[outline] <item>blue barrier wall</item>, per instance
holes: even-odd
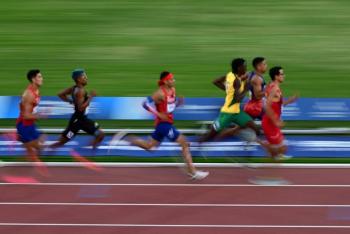
[[[147,151],[135,146],[131,146],[128,142],[124,141],[112,142],[112,136],[107,136],[99,146],[97,150],[93,150],[88,146],[91,141],[92,137],[84,135],[79,135],[64,146],[53,150],[44,150],[41,155],[60,156],[69,156],[72,149],[78,151],[81,155],[88,156],[119,156],[142,157],[162,157],[181,156],[181,148],[178,144],[165,140],[155,151]],[[297,157],[336,157],[334,158],[350,157],[350,136],[287,136],[286,141],[288,148],[288,154]],[[257,157],[265,157],[266,153],[260,146],[255,143],[249,145],[238,138],[233,138],[218,142],[207,142],[199,145],[195,136],[188,136],[188,139],[191,143],[191,152],[194,157],[229,157],[234,156]],[[24,156],[25,150],[21,142],[16,141],[9,139],[4,136],[0,136],[0,156]],[[46,145],[50,145],[59,138],[59,135],[48,135]]]
[[[350,120],[350,99],[346,98],[300,98],[297,102],[283,108],[282,118],[285,120],[336,120],[341,121]],[[89,108],[89,116],[95,119],[138,120],[153,119],[153,116],[143,109],[141,105],[145,97],[95,97]],[[215,119],[224,100],[223,98],[185,98],[185,104],[175,110],[175,119],[180,120],[211,120]],[[67,103],[63,102],[57,97],[50,97],[44,96],[41,101],[38,110],[48,115],[49,118],[68,118],[73,111],[73,106]],[[17,118],[19,110],[18,105],[20,98],[11,96],[0,96],[0,118]]]

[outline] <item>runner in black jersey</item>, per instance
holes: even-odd
[[[67,127],[62,134],[58,142],[51,145],[51,148],[55,148],[59,147],[63,145],[72,139],[73,139],[80,129],[91,135],[94,135],[95,137],[91,144],[93,148],[96,148],[98,144],[103,140],[104,136],[103,131],[99,128],[99,124],[92,120],[87,117],[87,110],[92,98],[96,96],[96,91],[91,91],[89,95],[85,89],[88,79],[86,74],[83,69],[77,69],[72,72],[72,77],[75,82],[75,85],[64,90],[57,95],[64,101],[68,102],[74,105],[74,112],[70,119]]]

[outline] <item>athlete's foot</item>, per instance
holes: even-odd
[[[98,166],[95,162],[89,160],[83,156],[80,155],[77,151],[73,150],[71,150],[70,153],[73,159],[81,163],[82,167],[83,165],[84,167],[97,172],[101,172],[103,170],[102,167]]]
[[[196,172],[192,173],[190,173],[188,174],[192,180],[201,180],[205,178],[209,175],[209,172],[205,171],[201,171],[197,170]]]
[[[50,174],[47,167],[43,162],[39,161],[35,162],[34,161],[34,165],[35,169],[38,173],[39,174],[44,177],[50,177]]]
[[[122,140],[126,137],[127,133],[127,132],[122,131],[117,133],[116,133],[109,142],[108,149],[108,156],[112,150],[116,148],[117,144],[118,146]]]

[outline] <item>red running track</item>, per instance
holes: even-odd
[[[243,168],[209,168],[210,177],[202,181],[191,181],[177,168],[134,168],[106,168],[100,173],[77,167],[49,167],[50,177],[42,177],[31,167],[1,167],[0,174],[0,233],[60,233],[82,233],[86,234],[109,233],[165,233],[169,234],[190,233],[242,233],[246,234],[257,233],[306,233],[350,233],[350,169],[301,169],[289,169],[277,168],[248,170]],[[262,186],[250,184],[250,179],[263,178],[278,178],[289,181],[290,185]],[[9,183],[9,178],[27,178],[38,183]]]

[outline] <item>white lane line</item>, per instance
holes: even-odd
[[[330,225],[220,225],[212,224],[214,225],[191,224],[133,224],[102,224],[94,223],[96,224],[86,223],[87,224],[82,223],[76,224],[78,223],[0,223],[0,226],[34,226],[38,227],[51,226],[56,226],[79,227],[154,227],[165,228],[169,227],[174,228],[290,228],[288,229],[294,228],[317,229],[348,229],[350,228],[350,226]]]
[[[301,169],[305,168],[310,169],[346,169],[350,168],[350,163],[247,163],[252,167],[262,168],[266,167],[273,168],[282,168]],[[98,165],[105,167],[143,167],[148,168],[171,167],[176,167],[183,166],[183,163],[151,163],[153,162],[139,163],[132,162],[118,163],[111,162],[105,163],[101,162],[97,162]],[[193,163],[197,167],[222,168],[231,168],[242,167],[241,163]],[[55,167],[80,167],[85,166],[81,163],[77,162],[45,162],[45,165]],[[29,162],[1,162],[0,165],[9,167],[24,166],[33,166],[33,163]]]
[[[213,204],[191,203],[187,203],[189,204],[183,203],[64,203],[66,202],[61,203],[37,202],[0,202],[0,206],[3,205],[15,205],[38,206],[148,206],[171,207],[304,207],[313,207],[311,208],[326,207],[349,208],[350,206],[349,204]]]
[[[42,183],[0,183],[0,186],[14,186],[18,185],[29,186],[36,186],[40,187],[45,186],[114,186],[137,187],[193,187],[309,187],[324,188],[350,188],[350,184],[269,184],[265,185],[247,184],[194,184],[196,183],[190,184],[175,184],[143,183],[87,183],[73,183],[75,182],[70,183],[56,182]]]

